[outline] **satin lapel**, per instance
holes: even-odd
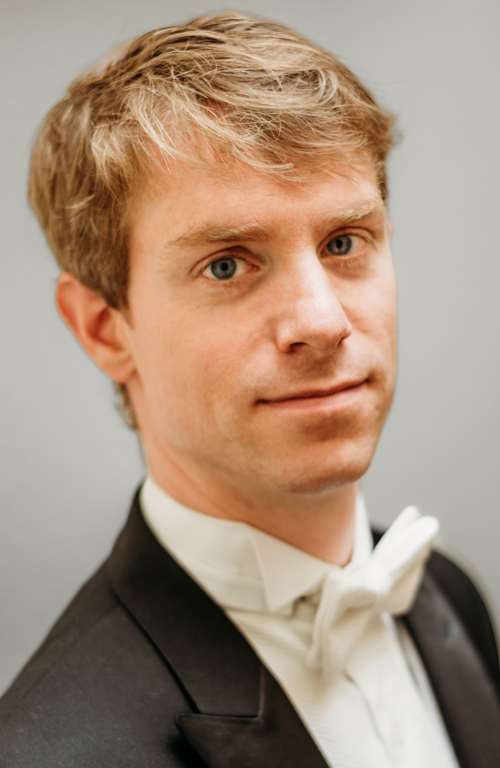
[[[210,768],[319,768],[326,768],[326,763],[307,730],[278,684],[262,664],[248,643],[225,614],[168,554],[156,540],[144,522],[136,496],[129,520],[117,543],[108,563],[108,571],[112,587],[122,602],[154,643],[165,659],[191,703],[193,712],[179,715],[176,722],[186,738]]]
[[[497,693],[486,671],[481,658],[453,608],[433,577],[426,572],[414,606],[411,611],[404,619],[423,660],[445,723],[458,758],[461,768],[492,768],[500,763],[500,704]]]
[[[177,716],[176,721],[181,731],[210,768],[289,768],[295,766],[302,768],[327,768],[327,764],[289,701],[278,684],[265,668],[261,666],[261,699],[258,716],[249,718],[241,718],[194,714],[182,714]]]

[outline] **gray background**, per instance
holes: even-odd
[[[500,612],[500,583],[497,469],[500,418],[498,340],[499,325],[499,101],[498,85],[500,4],[494,0],[341,0],[297,2],[293,0],[235,1],[229,6],[285,22],[334,52],[364,80],[384,104],[398,113],[404,141],[394,152],[390,165],[391,213],[395,226],[393,245],[400,290],[400,372],[396,399],[376,457],[363,485],[372,520],[387,524],[410,502],[441,518],[443,539],[466,559]],[[122,423],[114,407],[111,384],[85,356],[57,316],[53,296],[58,271],[26,201],[26,180],[30,147],[36,126],[73,77],[119,41],[159,26],[182,22],[215,7],[204,1],[114,0],[1,0],[1,210],[0,487],[0,691],[8,684],[77,588],[104,557],[124,519],[129,500],[145,471],[137,439]]]

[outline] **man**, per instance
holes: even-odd
[[[90,356],[119,386],[128,420],[138,428],[150,474],[134,501],[129,519],[110,558],[81,591],[1,703],[1,755],[5,766],[102,766],[206,766],[210,768],[398,766],[480,768],[497,765],[500,748],[500,678],[495,640],[482,600],[466,576],[441,555],[428,556],[438,523],[408,507],[374,548],[357,482],[369,465],[393,396],[396,368],[396,291],[390,255],[384,162],[391,143],[391,121],[352,74],[329,55],[283,27],[230,13],[152,32],[129,43],[75,82],[49,115],[34,147],[30,197],[63,270],[56,293],[60,312]]]

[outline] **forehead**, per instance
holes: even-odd
[[[289,227],[299,227],[306,219],[318,225],[330,218],[333,226],[337,218],[348,225],[375,210],[386,211],[380,194],[373,162],[358,157],[356,162],[336,163],[324,168],[307,172],[297,181],[284,180],[247,166],[239,165],[230,170],[214,168],[212,173],[177,161],[166,169],[157,169],[143,195],[137,199],[131,207],[130,227],[132,236],[157,229],[168,230],[169,244],[179,246],[194,246],[204,242],[232,241],[238,239],[269,239],[282,223]]]

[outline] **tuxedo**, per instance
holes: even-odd
[[[166,552],[146,526],[136,497],[127,523],[109,559],[82,589],[0,703],[0,765],[10,768],[139,768],[325,768],[327,763],[284,692],[225,613]],[[500,675],[497,649],[491,623],[479,594],[466,575],[444,556],[434,553],[430,559],[413,608],[403,619],[423,661],[461,768],[492,768],[500,763]]]

